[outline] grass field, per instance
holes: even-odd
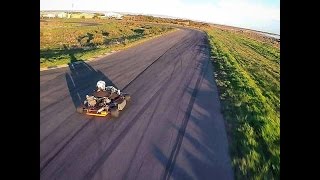
[[[66,64],[72,61],[84,60],[115,50],[119,50],[148,38],[151,38],[169,31],[173,30],[173,28],[162,25],[147,25],[136,22],[130,22],[115,20],[91,19],[45,19],[40,21],[40,67],[46,67],[64,64]]]
[[[211,54],[214,58],[213,62],[215,69],[216,80],[218,87],[224,115],[230,144],[230,151],[236,179],[280,179],[280,49],[278,43],[272,43],[262,38],[254,38],[244,33],[239,33],[235,31],[230,31],[217,28],[206,29],[211,45]]]

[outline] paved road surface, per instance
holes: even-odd
[[[212,77],[212,67],[209,61],[209,53],[207,41],[205,34],[199,31],[183,29],[121,52],[119,52],[90,63],[74,63],[68,67],[41,72],[40,81],[40,176],[42,180],[55,179],[64,179],[68,180],[89,179],[101,180],[134,179],[152,180],[163,179],[211,179],[233,179],[226,134],[220,108],[216,85]],[[105,80],[108,85],[113,85],[132,95],[132,100],[127,108],[123,111],[118,119],[87,116],[76,113],[76,107],[83,101],[86,94],[90,94],[98,80]]]

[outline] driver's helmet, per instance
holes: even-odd
[[[97,90],[105,90],[105,85],[107,84],[103,81],[101,80],[99,81],[98,81],[96,86],[97,88]]]

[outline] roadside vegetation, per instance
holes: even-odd
[[[126,15],[128,16],[124,16],[124,20],[129,21],[137,22],[152,23],[166,24],[180,26],[188,27],[193,28],[199,28],[210,27],[208,23],[198,22],[190,20],[184,19],[180,19],[162,18],[150,16],[140,15]]]
[[[119,50],[130,46],[142,41],[165,33],[174,29],[174,28],[163,25],[144,24],[135,22],[128,22],[120,20],[104,19],[62,19],[55,18],[51,19],[40,19],[40,67],[46,67],[64,64],[66,64],[72,61],[81,60],[86,60],[96,56],[116,50]]]
[[[254,38],[254,36],[231,30],[216,28],[206,29],[211,45],[211,53],[215,70],[215,77],[218,87],[227,129],[231,156],[236,179],[280,179],[280,51],[279,44],[263,38]]]

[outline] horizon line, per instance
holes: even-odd
[[[157,14],[152,14],[138,13],[128,12],[110,11],[106,11],[100,10],[102,11],[96,10],[70,10],[64,9],[66,10],[39,10],[42,11],[70,11],[83,12],[87,11],[96,12],[113,12],[123,14],[142,15],[157,16],[166,16],[166,18],[172,19],[176,18],[175,19],[189,20],[197,22],[206,23],[214,25],[226,26],[236,28],[247,30],[249,30],[257,32],[264,33],[272,35],[275,35],[280,37],[280,34],[270,32],[254,29],[247,28],[243,27],[239,27],[225,24],[219,24],[217,23],[204,21],[191,19],[189,18],[182,18],[174,16],[165,15]],[[161,18],[163,17],[159,17]]]

